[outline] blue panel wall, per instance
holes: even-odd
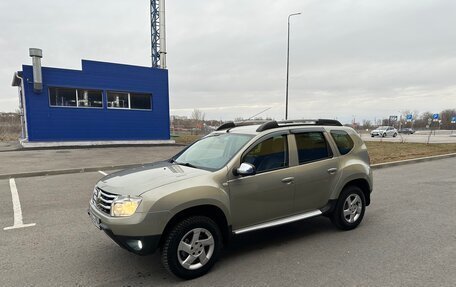
[[[170,138],[169,119],[168,70],[92,61],[82,60],[82,71],[43,67],[43,91],[39,94],[33,92],[33,75],[31,66],[23,65],[23,73],[27,119],[28,135],[29,141],[86,141],[109,140],[162,140]],[[103,108],[51,107],[49,103],[49,87],[64,87],[103,90]],[[107,109],[106,94],[109,90],[118,91],[148,93],[152,94],[152,110]]]

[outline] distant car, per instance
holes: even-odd
[[[379,136],[382,137],[390,136],[395,137],[397,136],[398,132],[396,128],[389,126],[381,126],[375,129],[376,130],[371,131],[371,137]]]
[[[416,131],[412,128],[403,128],[398,131],[399,133],[408,134],[414,134],[415,132]]]

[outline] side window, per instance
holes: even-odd
[[[287,140],[286,136],[276,136],[265,140],[257,145],[245,155],[242,161],[254,165],[257,173],[278,169],[286,167],[289,165],[289,161]]]
[[[315,161],[332,157],[332,152],[322,132],[305,132],[307,133],[295,134],[295,135],[298,152],[299,164]]]
[[[354,143],[352,139],[349,135],[349,134],[344,131],[338,130],[332,130],[330,133],[336,144],[339,151],[342,155],[344,155],[348,153],[353,149],[354,145]]]

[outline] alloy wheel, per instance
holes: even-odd
[[[189,270],[195,270],[200,268],[206,264],[211,258],[214,252],[215,242],[211,232],[204,228],[194,228],[185,234],[181,240],[178,246],[177,251],[178,260],[182,267]]]

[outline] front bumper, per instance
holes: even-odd
[[[169,218],[169,212],[143,213],[137,213],[129,217],[112,217],[98,210],[91,201],[88,213],[92,220],[98,228],[102,230],[114,241],[123,248],[138,255],[145,255],[153,253],[158,247],[163,230]]]
[[[129,251],[139,255],[148,255],[154,253],[158,248],[161,236],[160,235],[146,236],[135,237],[125,236],[118,236],[114,234],[111,230],[107,229],[102,230],[115,242],[121,247]]]

